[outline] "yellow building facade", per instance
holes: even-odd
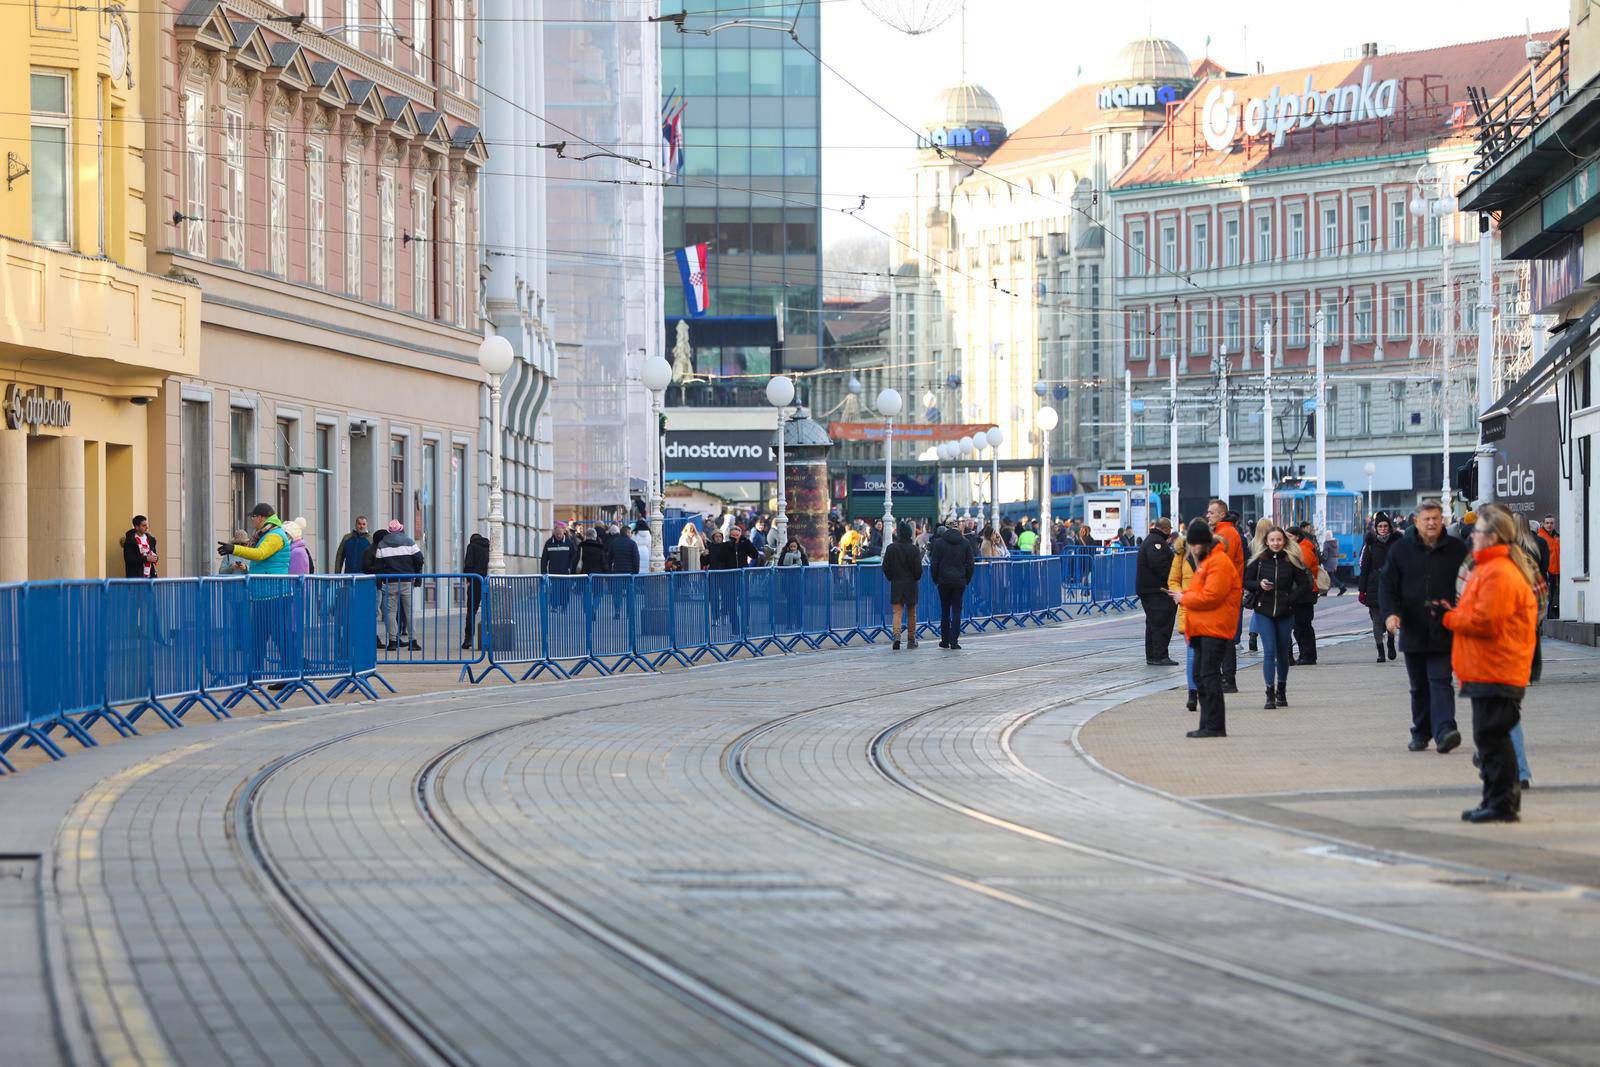
[[[135,512],[148,515],[163,549],[176,532],[177,516],[166,514],[167,448],[152,449],[150,429],[166,377],[198,370],[200,293],[192,281],[147,274],[145,132],[138,82],[145,76],[137,43],[144,8],[113,5],[98,9],[46,0],[0,5],[0,33],[8,61],[0,67],[0,140],[6,183],[0,194],[0,375],[4,375],[4,425],[0,433],[0,580],[123,576],[120,540]]]

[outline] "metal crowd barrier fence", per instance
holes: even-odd
[[[1105,553],[1094,557],[1091,566],[1089,601],[1078,608],[1080,615],[1096,609],[1103,614],[1112,610],[1124,610],[1138,604],[1135,588],[1136,579],[1137,551],[1128,551]]]
[[[264,708],[277,708],[297,693],[320,704],[352,690],[375,699],[376,659],[362,622],[376,617],[375,581],[367,576],[287,576],[139,580],[54,581],[0,585],[0,770],[13,770],[8,754],[18,746],[38,748],[55,760],[67,754],[63,742],[94,747],[91,727],[102,720],[120,735],[137,734],[142,717],[151,715],[171,728],[182,728],[187,712],[198,706],[217,719],[247,698]]]

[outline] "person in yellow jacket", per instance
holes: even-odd
[[[838,564],[843,565],[856,563],[863,545],[864,539],[858,528],[857,524],[852,524],[846,531],[840,541],[838,549]]]
[[[1193,561],[1187,553],[1187,539],[1180,534],[1174,544],[1174,559],[1169,571],[1167,586],[1169,590],[1179,592],[1188,590],[1193,580],[1195,571]],[[1195,658],[1194,647],[1187,639],[1185,610],[1181,602],[1177,605],[1176,626],[1179,633],[1185,635],[1186,651],[1187,709],[1192,712],[1197,710],[1198,694],[1195,675]]]

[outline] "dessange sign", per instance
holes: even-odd
[[[1275,85],[1268,96],[1241,99],[1223,83],[1213,86],[1202,101],[1202,127],[1207,144],[1214,150],[1223,151],[1231,145],[1241,130],[1249,138],[1271,133],[1274,147],[1281,146],[1291,131],[1307,129],[1317,124],[1332,127],[1392,116],[1398,104],[1399,78],[1373,82],[1370,64],[1363,69],[1361,81],[1324,90],[1314,88],[1312,75],[1307,75],[1302,93],[1283,93]]]

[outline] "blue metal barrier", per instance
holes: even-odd
[[[1091,593],[1088,603],[1080,607],[1080,613],[1096,610],[1103,614],[1111,610],[1123,610],[1137,603],[1135,588],[1137,553],[1131,550],[1116,552],[1107,552],[1093,558],[1091,568]]]

